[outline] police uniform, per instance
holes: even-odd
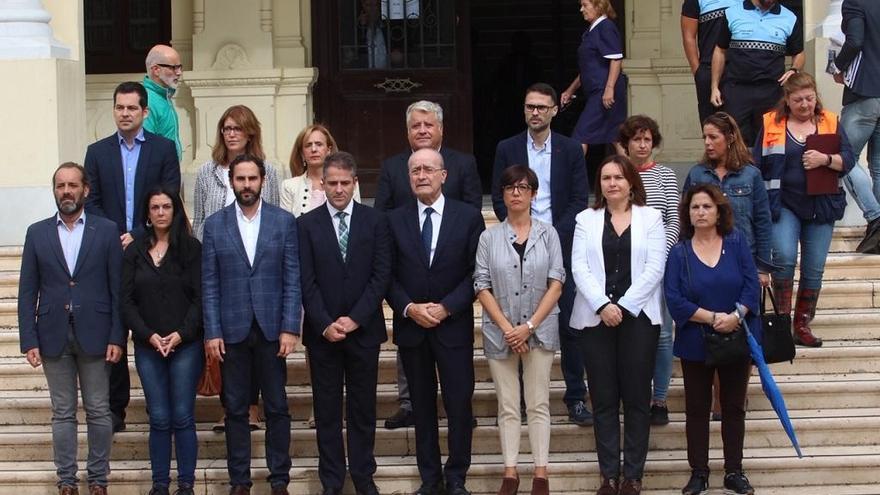
[[[720,109],[713,106],[710,101],[711,93],[711,63],[714,50],[721,32],[727,23],[725,12],[727,8],[740,0],[684,0],[681,11],[682,16],[698,20],[697,37],[699,56],[699,65],[694,75],[700,120],[701,123],[710,115]]]
[[[762,116],[781,99],[783,92],[778,80],[786,72],[785,57],[797,55],[803,51],[802,25],[792,11],[777,3],[769,11],[761,11],[749,0],[732,4],[725,12],[727,23],[722,27],[717,46],[727,50],[723,84],[721,89],[726,111],[734,117],[740,127],[746,144],[751,146],[755,142],[757,130],[761,125]]]

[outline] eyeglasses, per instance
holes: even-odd
[[[522,194],[527,194],[533,190],[532,186],[528,184],[509,184],[502,187],[504,192],[512,193],[514,191],[518,192]]]
[[[165,64],[157,63],[157,66],[165,68],[170,69],[173,71],[178,71],[178,70],[182,71],[184,65],[180,64],[173,65],[169,64]]]
[[[536,111],[541,114],[547,113],[547,112],[556,105],[551,106],[526,104],[524,106],[525,111],[529,113]]]
[[[411,176],[418,176],[423,173],[427,175],[433,175],[443,169],[439,168],[422,166],[412,168],[409,172]]]
[[[240,134],[244,131],[242,127],[236,126],[225,126],[221,128],[221,133],[224,134]]]

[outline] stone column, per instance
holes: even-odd
[[[47,217],[56,211],[50,185],[51,172],[63,161],[82,162],[85,148],[85,76],[82,56],[83,24],[81,0],[48,0],[45,5],[39,0],[6,0],[0,3],[0,73],[5,75],[0,82],[0,105],[7,120],[0,142],[6,153],[0,164],[0,197],[4,198],[0,212],[0,245],[22,244],[27,225],[38,219]]]

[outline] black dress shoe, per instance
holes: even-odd
[[[384,426],[387,429],[395,429],[412,426],[414,425],[414,420],[412,411],[400,407],[397,412],[385,421]]]
[[[865,236],[856,249],[857,252],[864,254],[880,254],[880,218],[876,218],[867,224]]]
[[[321,493],[321,495],[342,495],[342,491],[341,490],[331,489],[323,489]]]
[[[111,412],[112,426],[112,432],[115,433],[123,431],[127,428],[123,417],[115,413]]]
[[[446,495],[447,492],[444,490],[444,486],[442,481],[434,484],[423,483],[421,487],[417,491],[412,494],[414,495]]]
[[[381,495],[375,483],[371,482],[367,485],[356,487],[356,495]]]
[[[450,486],[447,490],[447,495],[471,495],[469,491],[465,488],[464,484],[456,484]]]

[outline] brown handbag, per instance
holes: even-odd
[[[203,396],[209,397],[219,395],[222,387],[222,380],[221,376],[220,363],[209,357],[206,357],[204,368],[197,387],[197,394]]]

